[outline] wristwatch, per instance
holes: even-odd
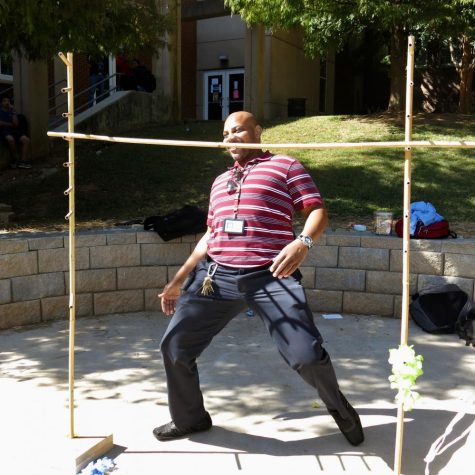
[[[303,242],[305,246],[309,249],[314,245],[313,239],[309,236],[308,236],[301,234],[296,238]]]

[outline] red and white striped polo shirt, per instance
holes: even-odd
[[[256,267],[269,264],[286,245],[295,239],[292,224],[294,211],[303,209],[313,205],[323,206],[324,202],[313,180],[298,160],[284,155],[276,155],[266,152],[260,157],[253,159],[245,165],[241,187],[241,192],[227,193],[227,183],[232,178],[234,167],[219,176],[213,182],[211,190],[207,224],[211,229],[210,238],[208,242],[208,255],[215,261],[226,266],[242,268]],[[239,235],[224,232],[224,218],[233,218],[238,196],[237,218],[244,220],[244,233]]]

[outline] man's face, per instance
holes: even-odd
[[[1,105],[2,108],[6,110],[8,110],[10,107],[10,101],[8,97],[4,97],[2,100]]]
[[[253,116],[246,112],[237,112],[230,115],[225,122],[223,132],[223,142],[228,143],[260,143],[260,138],[262,129],[256,122]],[[240,164],[244,164],[249,160],[259,155],[261,149],[247,149],[235,147],[236,148],[229,148],[228,150],[232,158]]]

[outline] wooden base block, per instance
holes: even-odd
[[[54,455],[49,451],[44,451],[42,460],[36,459],[36,466],[40,466],[43,471],[37,473],[47,473],[53,475],[71,475],[76,474],[86,467],[89,463],[103,457],[113,446],[113,436],[111,434],[106,436],[83,436],[72,438],[66,436],[61,440],[55,440],[53,449]]]
[[[74,475],[78,473],[83,469],[91,462],[101,458],[113,448],[113,436],[112,434],[105,436],[83,436],[70,438],[66,435],[59,437],[45,437],[38,446],[33,456],[25,459],[17,459],[12,467],[20,466],[24,469],[21,473],[35,474],[62,475]],[[14,474],[20,473],[14,470]]]
[[[71,446],[74,467],[77,473],[87,466],[92,461],[102,458],[102,456],[112,449],[113,445],[113,435],[111,434],[107,436],[85,436],[77,437],[68,440]]]

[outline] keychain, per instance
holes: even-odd
[[[214,275],[219,265],[215,263],[211,263],[208,268],[207,274],[203,281],[201,290],[201,294],[207,296],[214,292],[213,286],[213,282],[212,278]]]

